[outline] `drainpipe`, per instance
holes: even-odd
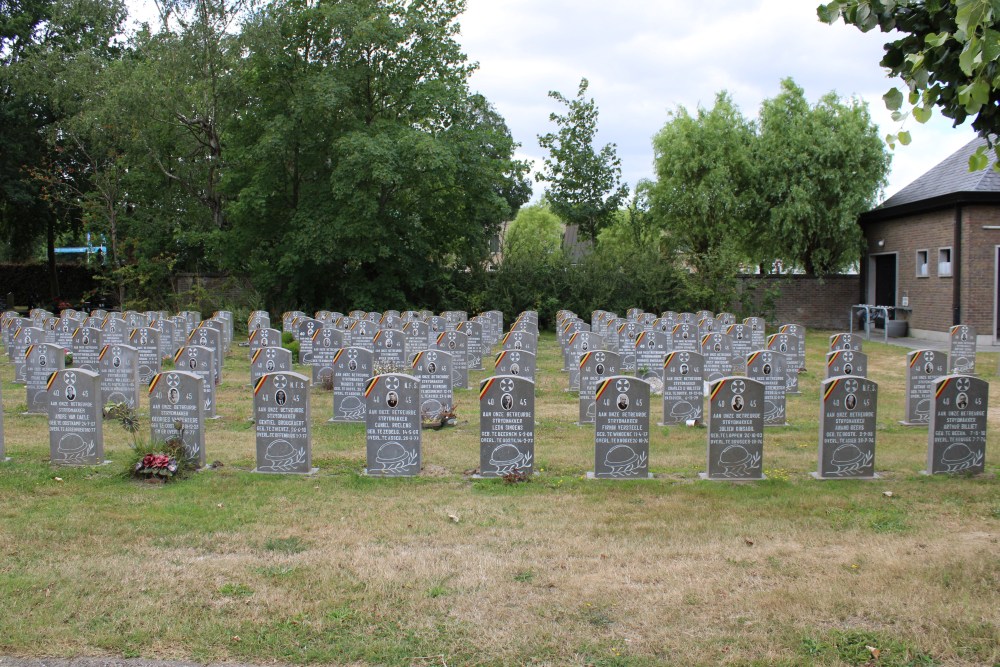
[[[954,239],[952,257],[953,297],[953,325],[958,325],[962,324],[961,293],[961,288],[962,272],[961,268],[962,242],[962,206],[958,203],[955,212]]]

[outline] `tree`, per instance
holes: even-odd
[[[843,101],[832,91],[811,108],[801,89],[788,77],[782,81],[779,95],[762,103],[759,115],[759,129],[753,152],[757,169],[755,186],[761,206],[755,232],[747,237],[747,253],[758,262],[768,264],[779,258],[787,267],[798,266],[811,275],[830,273],[846,268],[858,260],[863,241],[857,217],[872,207],[886,182],[890,158],[864,103],[854,99]]]
[[[907,94],[894,87],[883,96],[887,107],[894,112],[894,120],[902,120],[904,103],[911,108],[913,117],[919,122],[927,122],[935,106],[957,126],[973,116],[972,126],[991,146],[1000,134],[1000,5],[994,0],[836,0],[818,7],[818,15],[822,21],[832,24],[839,19],[866,32],[878,27],[881,31],[902,33],[902,37],[886,44],[881,64],[906,84]],[[982,169],[988,165],[987,149],[984,145],[970,159],[970,169]],[[896,140],[905,145],[911,140],[909,134],[904,131],[888,137],[890,143]]]
[[[682,106],[672,113],[670,121],[652,138],[657,179],[649,192],[651,212],[666,231],[683,260],[694,273],[706,307],[724,307],[735,290],[735,277],[747,256],[744,250],[746,240],[756,222],[759,208],[755,190],[755,170],[752,151],[755,137],[753,124],[745,118],[726,92],[718,93],[712,109],[699,108],[694,117]]]
[[[503,253],[504,261],[514,261],[518,262],[529,261],[543,262],[560,252],[564,229],[562,221],[543,203],[521,208],[506,230]]]
[[[557,91],[550,91],[549,96],[567,107],[566,115],[550,114],[550,120],[558,126],[557,132],[538,136],[540,146],[549,151],[550,156],[544,159],[544,171],[536,175],[536,180],[550,183],[546,195],[552,211],[569,225],[577,225],[581,239],[596,239],[599,231],[610,222],[628,194],[628,187],[621,184],[621,170],[615,144],[608,144],[599,150],[595,150],[594,143],[597,127],[598,111],[594,100],[585,97],[589,82],[584,77],[580,82],[576,99],[569,100]]]

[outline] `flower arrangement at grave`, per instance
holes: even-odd
[[[196,461],[187,456],[184,443],[184,429],[181,420],[174,421],[175,434],[165,441],[141,439],[139,435],[140,421],[136,410],[125,402],[107,404],[104,410],[105,417],[115,420],[128,434],[133,455],[128,463],[125,471],[128,476],[142,480],[164,482],[182,478],[196,469]]]
[[[435,409],[421,410],[421,416],[422,428],[427,429],[439,430],[447,426],[455,426],[457,423],[457,405],[453,406],[441,405],[439,409]]]

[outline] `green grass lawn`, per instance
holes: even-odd
[[[808,334],[808,370],[788,405],[790,425],[765,430],[765,482],[735,484],[698,481],[705,464],[705,429],[652,427],[650,463],[654,481],[585,481],[593,462],[593,427],[576,427],[576,395],[568,393],[554,336],[542,335],[537,392],[536,464],[539,474],[524,484],[471,479],[465,473],[478,466],[478,411],[476,390],[456,391],[460,424],[424,434],[424,472],[416,479],[364,478],[364,427],[356,424],[329,424],[331,394],[313,388],[313,477],[256,475],[247,350],[233,347],[218,398],[220,418],[207,426],[208,460],[224,464],[175,484],[152,486],[131,481],[122,474],[130,452],[125,434],[112,422],[105,423],[107,467],[55,468],[48,464],[47,418],[23,415],[24,386],[12,384],[13,367],[1,366],[8,462],[0,466],[0,654],[27,656],[105,655],[219,661],[402,665],[754,665],[992,665],[1000,661],[1000,496],[997,409],[991,410],[986,476],[925,478],[926,429],[902,427],[905,349],[866,341],[871,376],[880,386],[876,465],[882,480],[815,482],[820,381],[828,331]],[[980,354],[977,365],[995,386],[997,354]],[[474,388],[486,373],[471,373]]]

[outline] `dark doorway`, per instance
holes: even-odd
[[[874,305],[896,307],[897,277],[897,255],[893,253],[874,256]]]

